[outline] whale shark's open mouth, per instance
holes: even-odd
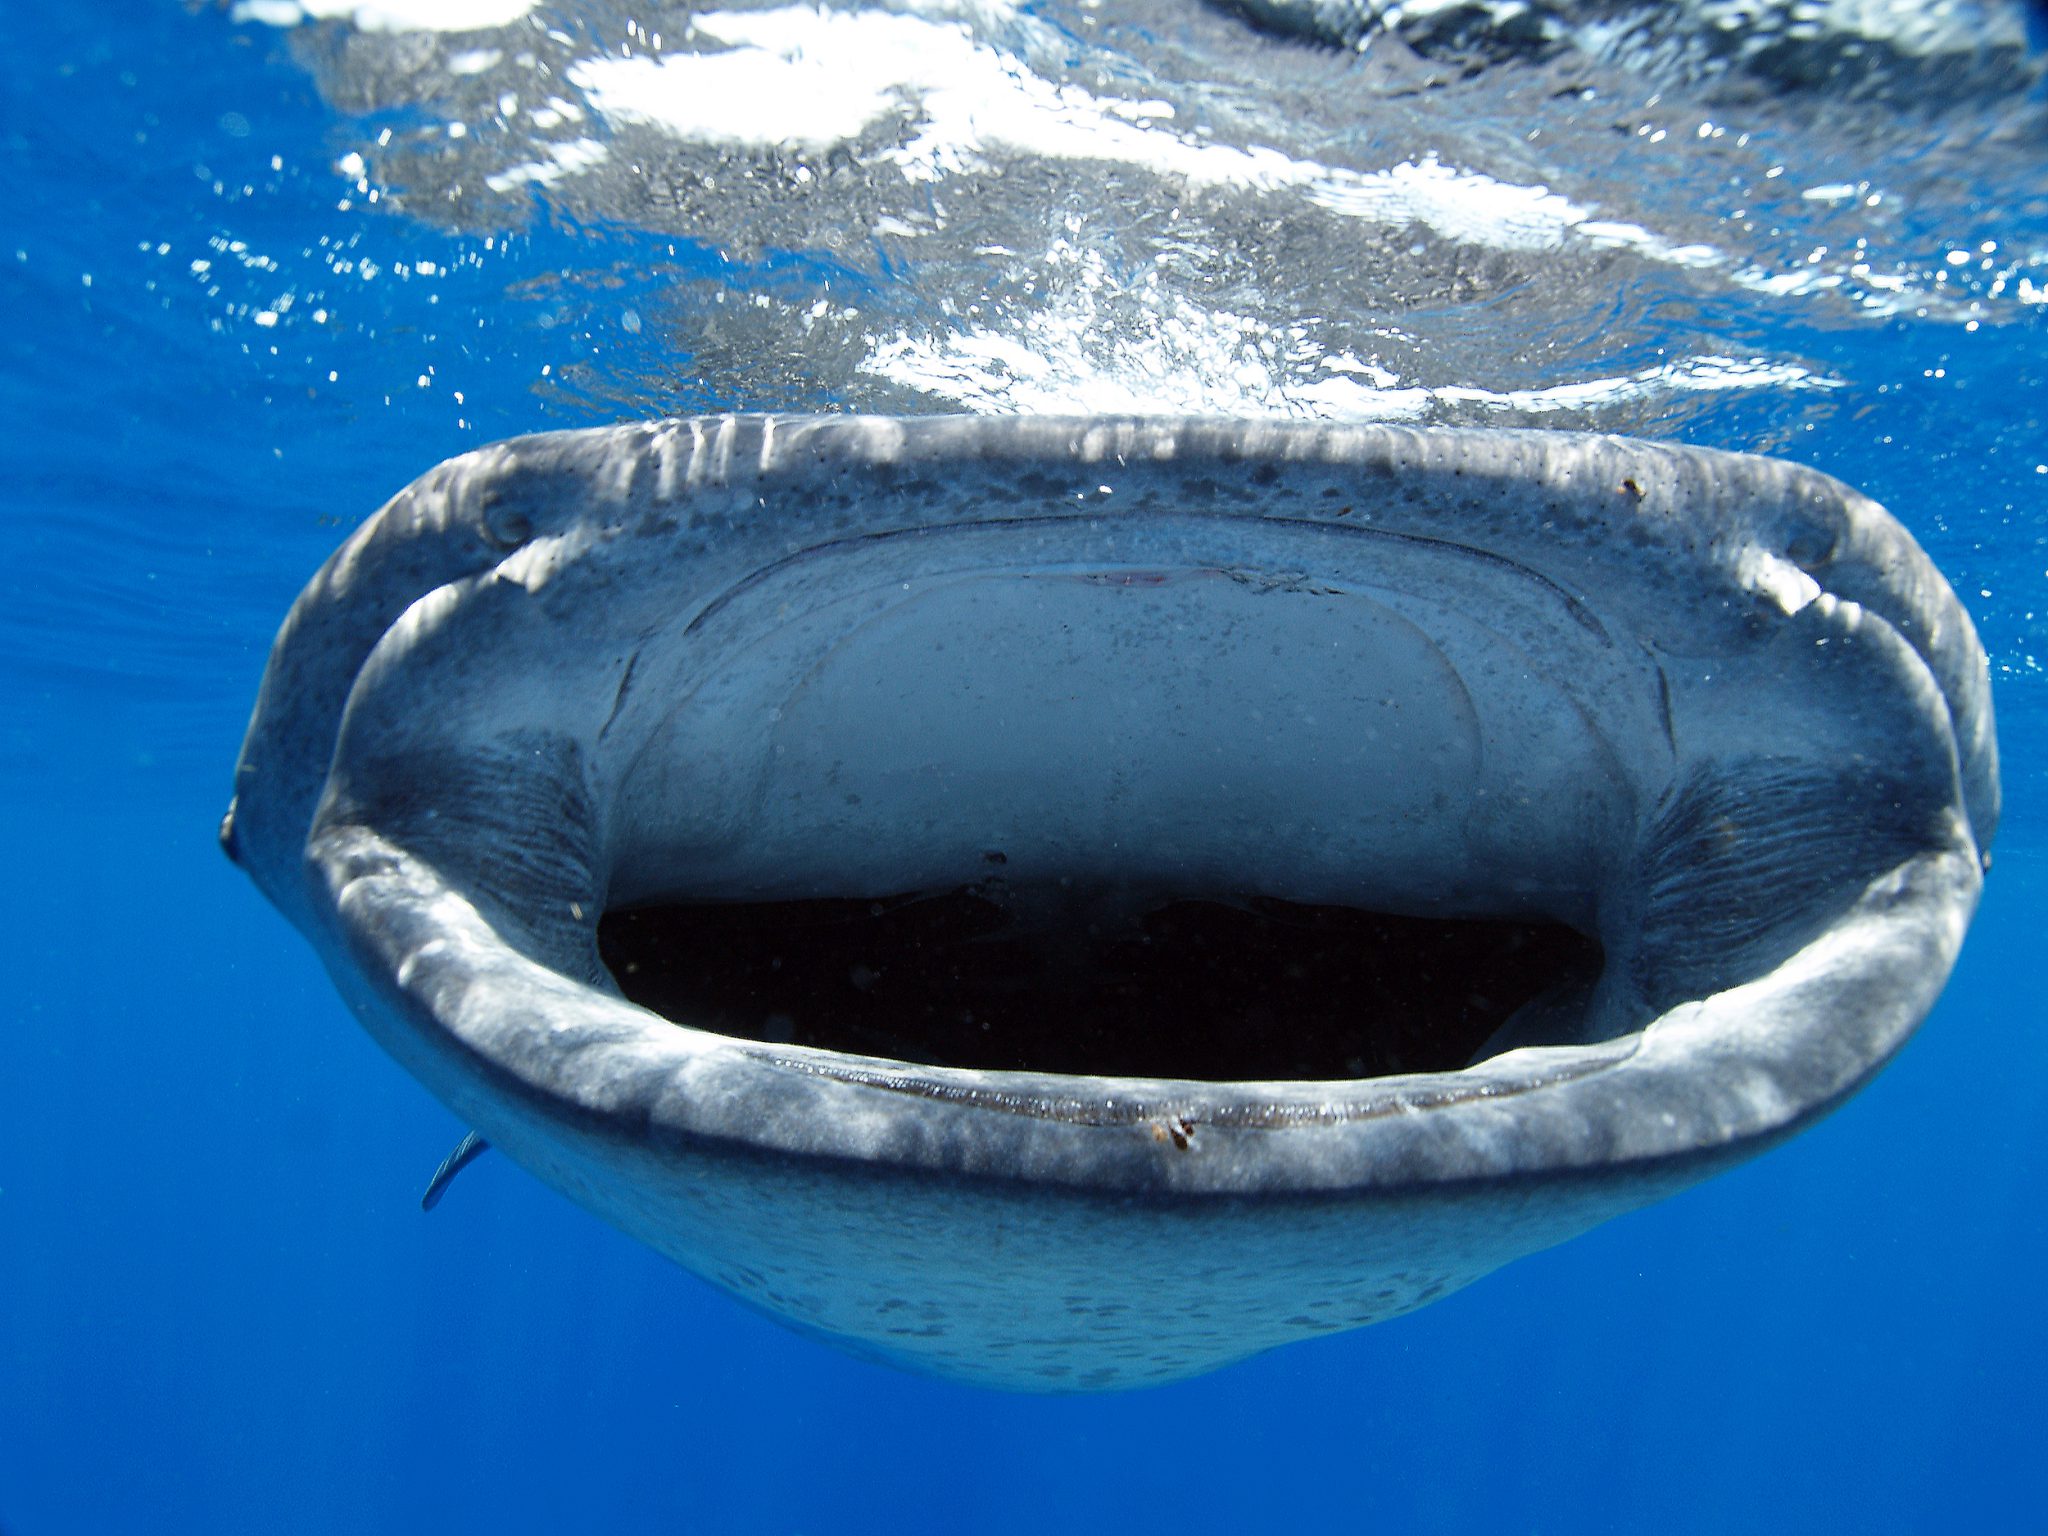
[[[1983,654],[1946,584],[1887,514],[1824,476],[1764,460],[1581,436],[1179,421],[729,419],[530,438],[452,461],[402,493],[316,577],[281,634],[241,764],[229,847],[321,947],[366,1024],[457,1111],[548,1181],[762,1307],[885,1356],[1009,1386],[1110,1386],[1182,1375],[1292,1337],[1382,1318],[1767,1144],[1834,1106],[1887,1060],[1932,1003],[1962,938],[1998,807]]]
[[[728,1034],[929,1064],[1089,1076],[1211,1080],[1328,1079],[1453,1070],[1467,1066],[1504,1025],[1537,999],[1586,998],[1599,968],[1598,944],[1560,923],[1495,919],[1425,919],[1223,893],[1127,906],[1122,889],[1062,885],[1019,891],[991,882],[946,893],[869,900],[674,904],[608,913],[600,925],[600,951],[626,997],[669,1018]]]
[[[1456,582],[1471,551],[1389,541],[1370,528],[1268,519],[1255,553],[1236,520],[1160,507],[1138,522],[1092,511],[1041,520],[1023,554],[1013,522],[931,524],[806,547],[715,597],[695,620],[701,670],[671,696],[617,790],[631,829],[615,837],[598,949],[624,995],[677,1021],[736,1035],[937,1065],[1084,1075],[1228,1080],[1344,1078],[1463,1068],[1532,1004],[1562,1044],[1582,1029],[1600,964],[1591,930],[1633,806],[1614,748],[1564,686],[1514,643],[1509,607],[1468,615],[1427,594],[1386,591],[1390,563]],[[1561,605],[1537,573],[1488,562],[1526,608]]]

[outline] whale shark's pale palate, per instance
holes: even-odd
[[[225,844],[320,951],[366,1027],[476,1131],[559,1190],[750,1303],[873,1356],[1003,1387],[1088,1390],[1179,1378],[1281,1343],[1386,1319],[1771,1145],[1838,1105],[1896,1052],[1940,992],[1977,899],[1999,801],[1985,657],[1950,587],[1887,512],[1823,474],[1764,458],[1574,435],[1175,419],[695,419],[519,439],[447,462],[398,495],[315,576],[280,632],[243,752]]]

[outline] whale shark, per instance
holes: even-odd
[[[1949,584],[1890,513],[1828,475],[1772,458],[1582,433],[1194,417],[713,416],[526,436],[450,459],[393,497],[313,577],[279,631],[241,753],[222,845],[319,951],[354,1014],[391,1055],[473,1128],[428,1195],[488,1142],[569,1198],[759,1310],[870,1358],[1002,1389],[1081,1392],[1169,1382],[1284,1344],[1385,1320],[1772,1147],[1839,1106],[1891,1058],[1935,1003],[1978,899],[2000,808],[1986,656]]]

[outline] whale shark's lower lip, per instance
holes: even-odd
[[[1888,514],[1825,476],[1770,460],[1586,436],[1197,421],[727,418],[525,438],[450,461],[402,492],[315,577],[279,635],[240,764],[228,847],[318,946],[367,1027],[460,1115],[555,1187],[758,1306],[872,1354],[993,1385],[1075,1389],[1169,1380],[1290,1340],[1389,1317],[1768,1145],[1838,1104],[1890,1057],[1933,1003],[1963,937],[1998,809],[1985,659],[1949,587]]]

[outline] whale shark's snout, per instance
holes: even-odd
[[[460,1116],[554,1187],[749,1302],[869,1354],[996,1386],[1086,1390],[1179,1378],[1287,1341],[1385,1319],[1763,1148],[1835,1106],[1890,1058],[1934,1002],[1974,907],[1999,804],[1986,664],[1967,616],[1928,559],[1884,510],[1822,474],[1766,459],[1581,435],[1197,420],[728,418],[533,436],[453,459],[403,491],[327,562],[285,621],[244,747],[225,845],[316,944],[366,1027]]]

